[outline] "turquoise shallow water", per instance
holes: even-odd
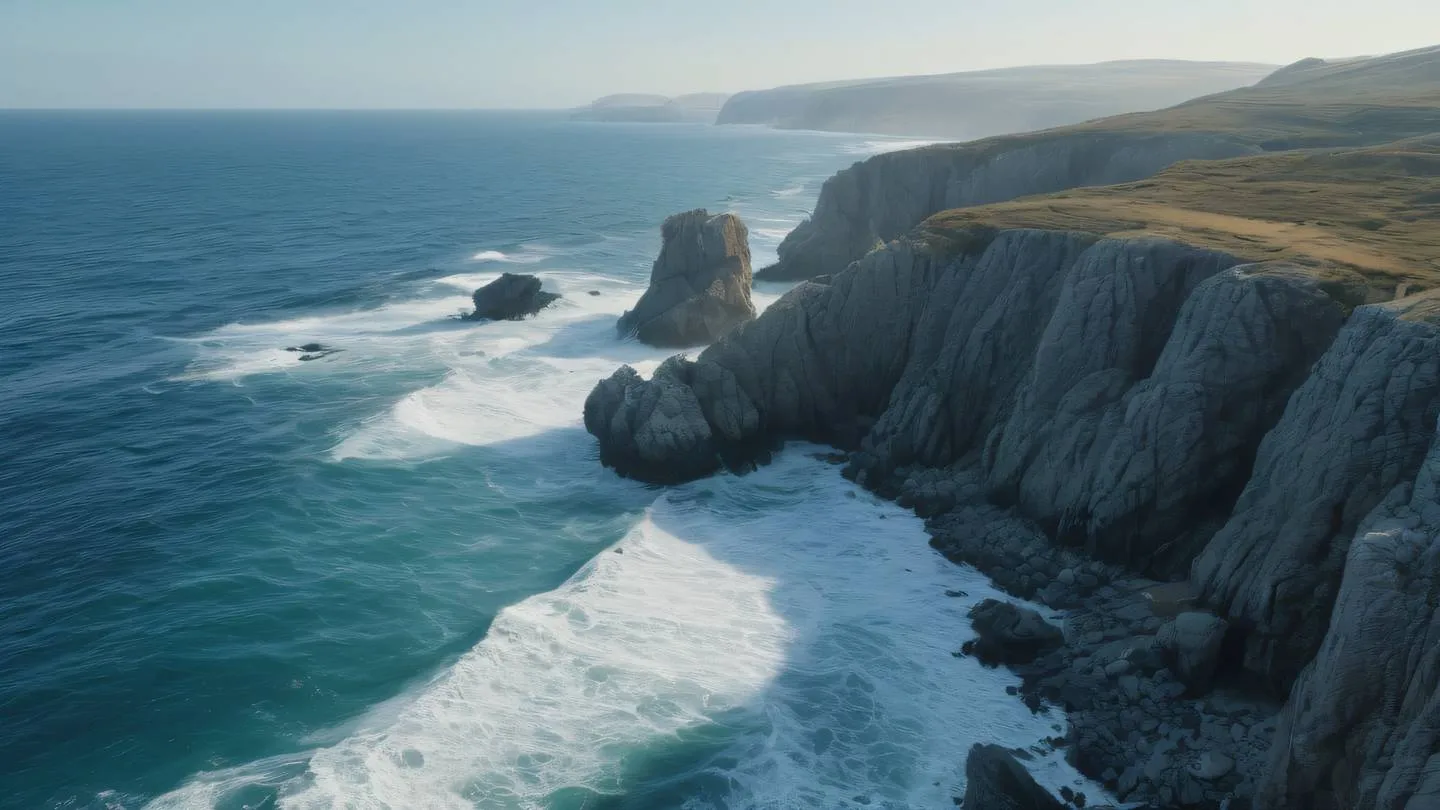
[[[457,113],[0,113],[0,644],[0,807],[418,807],[551,808],[940,807],[959,789],[964,751],[976,739],[1026,744],[1051,730],[1002,694],[1009,677],[949,656],[965,637],[963,612],[988,586],[930,552],[918,520],[853,489],[803,447],[789,448],[771,469],[660,491],[604,472],[578,418],[588,388],[622,361],[650,370],[664,355],[614,338],[613,321],[642,292],[664,215],[699,205],[745,217],[759,263],[806,212],[826,175],[896,141],[738,128],[580,124],[545,115]],[[523,323],[459,323],[470,290],[504,270],[535,272],[565,298]],[[305,363],[284,347],[318,340],[343,351]],[[757,290],[762,306],[784,289]]]

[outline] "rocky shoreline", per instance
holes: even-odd
[[[1252,797],[1278,722],[1279,702],[1253,687],[1223,649],[1225,621],[1196,609],[1194,597],[1172,586],[1091,559],[1072,549],[1057,546],[1031,524],[985,501],[974,473],[922,469],[902,483],[901,503],[917,504],[916,492],[943,482],[957,487],[968,502],[926,520],[934,547],[955,563],[974,566],[1008,593],[1052,607],[1058,629],[1052,642],[1030,656],[1031,646],[994,627],[992,606],[982,603],[973,615],[978,639],[966,650],[988,665],[1006,666],[1023,678],[1019,698],[1034,710],[1052,706],[1067,713],[1069,731],[1051,744],[1065,748],[1071,763],[1126,803],[1157,807],[1239,807]]]

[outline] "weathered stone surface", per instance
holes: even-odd
[[[984,204],[1087,185],[1105,185],[1143,179],[1180,160],[1236,157],[1256,150],[1234,139],[1203,133],[1137,134],[1099,133],[1085,139],[1066,134],[1039,133],[1029,136],[880,154],[842,171],[824,182],[812,216],[791,232],[778,248],[778,264],[758,271],[756,278],[767,280],[796,280],[837,273],[878,246],[902,236],[927,217],[942,210]]]
[[[1065,810],[1065,805],[1037,784],[1009,751],[999,746],[977,744],[971,748],[966,761],[966,790],[963,805],[968,810]]]
[[[1348,553],[1341,586],[1322,648],[1296,684],[1281,718],[1268,774],[1260,788],[1260,807],[1279,808],[1311,805],[1319,794],[1334,790],[1340,807],[1423,808],[1440,806],[1440,443],[1434,439],[1414,483],[1401,483],[1365,518]]]
[[[1440,406],[1440,323],[1433,294],[1391,303],[1359,307],[1303,384],[1293,394],[1281,420],[1260,444],[1252,475],[1229,520],[1195,561],[1192,576],[1207,601],[1229,619],[1249,628],[1245,666],[1268,677],[1282,695],[1317,651],[1324,637],[1350,543],[1359,523],[1395,486],[1412,481],[1430,444]]]
[[[1225,621],[1211,614],[1196,612],[1185,612],[1175,617],[1160,628],[1156,636],[1156,642],[1171,670],[1195,693],[1202,693],[1208,690],[1217,668],[1227,625]]]
[[[652,268],[650,286],[634,308],[622,315],[616,328],[622,336],[634,336],[645,343],[665,347],[681,347],[708,344],[740,323],[755,319],[756,313],[750,294],[752,279],[747,228],[736,215],[727,213],[711,216],[705,209],[698,209],[668,217],[662,227],[662,249]]]
[[[615,468],[620,475],[660,483],[684,481],[711,473],[720,467],[711,429],[691,388],[685,381],[685,362],[677,357],[661,365],[649,382],[644,380],[629,366],[624,366],[598,385],[586,400],[584,414],[585,428],[599,439],[602,464]]]
[[[985,451],[994,492],[1046,526],[1056,538],[1084,545],[1092,554],[1167,576],[1183,572],[1224,517],[1247,478],[1256,449],[1266,431],[1277,422],[1290,395],[1341,327],[1344,310],[1309,277],[1283,266],[1244,266],[1221,272],[1232,261],[1221,255],[1156,243],[1139,252],[1134,247],[1076,268],[1036,353],[1031,384],[1022,391],[1013,414]]]
[[[534,314],[559,298],[558,294],[543,291],[541,281],[538,277],[531,275],[504,273],[500,278],[476,290],[472,297],[475,310],[465,318],[477,320],[518,320]]]

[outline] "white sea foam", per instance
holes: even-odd
[[[797,185],[777,190],[771,192],[773,197],[780,198],[785,198],[797,196],[803,194],[807,188],[802,184]]]
[[[752,234],[758,235],[764,238],[779,241],[784,239],[790,232],[794,228],[756,228],[751,231]]]
[[[807,454],[818,448],[792,446],[771,466],[745,477],[723,476],[672,490],[658,500],[615,549],[602,552],[563,586],[503,610],[481,643],[394,710],[381,712],[344,740],[313,753],[307,772],[279,790],[283,808],[541,808],[561,788],[644,795],[647,775],[626,771],[637,755],[678,744],[678,734],[723,722],[720,747],[680,766],[718,778],[729,787],[725,798],[689,800],[687,808],[927,808],[945,805],[963,790],[964,755],[975,741],[1025,747],[1052,733],[1053,719],[1033,716],[1003,690],[1014,677],[950,655],[970,634],[965,610],[994,591],[975,571],[951,565],[928,547],[920,519],[859,490]],[[223,773],[164,797],[155,808],[211,807],[238,777]],[[1051,787],[1079,779],[1065,764],[1050,758],[1035,769]]]
[[[497,250],[483,250],[473,255],[470,261],[483,262],[530,264],[543,261],[551,255],[551,251],[543,245],[536,244],[524,245],[520,251],[508,253]]]

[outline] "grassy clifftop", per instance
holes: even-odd
[[[1285,260],[1340,279],[1351,275],[1363,281],[1366,301],[1385,300],[1440,286],[1440,135],[1366,148],[1275,153],[1221,161],[1183,161],[1147,180],[1114,186],[1084,188],[936,214],[921,225],[917,234],[940,249],[963,249],[978,229],[1036,228],[1083,231],[1112,236],[1156,236],[1218,249],[1252,261]]]

